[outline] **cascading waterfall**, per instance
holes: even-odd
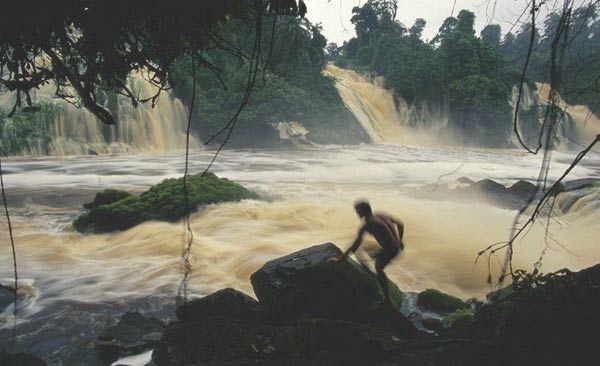
[[[596,135],[600,133],[600,120],[587,106],[581,105],[571,105],[562,99],[561,94],[555,93],[555,103],[558,108],[565,112],[561,120],[556,133],[558,138],[563,141],[560,147],[567,149],[574,146],[581,145],[586,145],[595,138]],[[535,90],[525,83],[522,91],[518,123],[518,127],[521,134],[529,144],[533,144],[537,143],[538,135],[546,113],[546,109],[550,104],[550,85],[546,83],[541,83],[537,82]],[[518,89],[516,85],[512,90],[511,106],[514,112],[518,95]],[[515,135],[513,143],[518,144]]]
[[[586,105],[571,105],[564,101],[558,93],[556,95],[556,104],[560,109],[564,110],[569,117],[566,121],[567,122],[560,132],[569,140],[576,143],[586,145],[590,143],[600,132],[600,118],[593,113]],[[550,85],[546,83],[536,83],[537,89],[537,93],[543,105],[549,105],[550,95]]]
[[[378,77],[372,80],[353,71],[340,68],[333,65],[328,65],[324,72],[336,79],[336,87],[346,107],[352,112],[374,143],[393,143],[423,145],[436,145],[442,140],[443,132],[446,128],[448,120],[448,114],[444,107],[437,111],[432,111],[425,102],[419,106],[410,104],[383,87],[383,77]]]
[[[153,108],[150,103],[140,103],[135,108],[129,99],[123,96],[117,96],[112,109],[118,109],[116,126],[103,125],[91,112],[84,108],[78,108],[54,95],[55,87],[49,84],[33,92],[32,97],[34,102],[51,104],[57,112],[50,120],[44,121],[43,129],[48,139],[42,139],[32,142],[22,151],[22,155],[35,156],[51,155],[55,156],[142,152],[163,152],[181,150],[185,148],[185,134],[187,122],[186,108],[181,101],[168,92],[163,92]],[[142,77],[141,73],[134,73],[128,79],[128,86],[139,99],[149,98],[156,94],[157,88]],[[0,95],[0,107],[6,110],[12,108],[15,98],[14,94]],[[198,147],[197,139],[191,136],[191,147]],[[109,108],[109,98],[105,99],[104,108]],[[5,131],[4,141],[10,140],[11,136],[7,136]]]

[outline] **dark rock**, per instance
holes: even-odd
[[[436,366],[431,362],[425,359],[420,358],[412,354],[408,353],[403,353],[386,360],[376,364],[376,366]]]
[[[405,339],[395,334],[387,332],[381,329],[358,323],[340,320],[313,319],[305,318],[298,323],[297,341],[298,347],[304,357],[321,359],[321,364],[336,365],[367,365],[376,363],[389,357],[394,353],[399,351],[406,343]],[[329,363],[322,362],[323,355],[328,355]]]
[[[425,328],[439,333],[443,328],[443,324],[441,320],[440,319],[432,318],[425,318],[421,320],[421,323]]]
[[[258,318],[258,302],[249,296],[235,289],[227,288],[216,292],[205,297],[192,300],[176,309],[176,314],[178,319],[183,322],[195,322],[210,317],[221,316],[240,319],[255,320]]]
[[[503,366],[514,365],[510,360],[510,355],[508,355],[508,360],[501,360],[501,356],[498,352],[496,345],[490,342],[468,339],[442,339],[440,340],[414,344],[413,350],[401,354],[376,366],[402,366],[406,365],[415,366],[419,365],[452,366]],[[541,365],[538,363],[532,363],[532,365]]]
[[[46,362],[34,356],[22,353],[11,353],[0,351],[0,365],[5,366],[47,366]]]
[[[464,184],[468,184],[470,185],[475,183],[475,182],[467,177],[464,177],[464,176],[457,179],[457,182]]]
[[[155,318],[147,318],[137,312],[127,312],[121,318],[117,324],[105,330],[98,338],[96,344],[100,357],[104,362],[109,363],[116,361],[121,356],[139,353],[152,348],[158,343],[165,325]]]
[[[382,292],[373,274],[350,258],[334,263],[329,263],[327,259],[342,256],[342,251],[332,243],[326,243],[308,248],[268,262],[250,277],[254,291],[262,306],[277,320],[286,322],[291,321],[305,315],[334,319],[347,317],[365,310],[383,299]],[[392,284],[391,289],[392,299],[396,306],[401,305],[401,292]]]
[[[435,289],[428,289],[418,294],[417,305],[425,309],[430,310],[435,312],[446,313],[451,313],[466,306],[465,302],[458,298],[444,293]]]
[[[499,196],[503,195],[506,191],[506,187],[501,184],[489,179],[484,179],[472,184],[472,188],[482,192],[489,195],[495,196]]]
[[[227,365],[291,365],[294,352],[293,338],[294,332],[291,327],[278,327],[262,324],[255,321],[222,317],[205,318],[201,323],[192,323],[174,322],[167,327],[160,342],[153,352],[153,361],[159,366],[190,365],[216,366]]]
[[[507,189],[509,193],[513,195],[517,198],[524,200],[528,199],[534,195],[536,191],[536,186],[528,181],[520,180],[514,184]]]
[[[493,301],[477,309],[471,322],[462,327],[456,336],[474,336],[491,339],[498,343],[503,355],[509,355],[506,364],[521,365],[541,364],[548,365],[586,365],[598,358],[595,332],[600,326],[600,265],[574,273],[567,270],[561,270],[551,274],[526,277],[513,284],[509,289],[490,297]]]
[[[594,178],[581,178],[583,179],[578,179],[567,182],[564,185],[564,191],[572,191],[585,188],[592,186],[600,186],[600,179]]]
[[[408,339],[412,339],[418,336],[419,332],[412,322],[398,310],[392,307],[378,304],[368,310],[354,315],[351,320],[355,322],[368,325],[394,334]]]
[[[15,294],[14,288],[0,284],[0,310],[2,310],[14,303],[14,292]]]

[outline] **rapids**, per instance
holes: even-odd
[[[267,199],[212,205],[192,215],[191,224],[195,238],[192,255],[193,273],[190,284],[190,296],[200,296],[225,287],[234,287],[251,294],[249,276],[267,260],[311,245],[329,241],[348,247],[360,223],[353,211],[353,202],[360,197],[369,198],[375,210],[387,211],[405,221],[406,252],[389,266],[388,274],[404,290],[417,291],[432,287],[463,297],[482,296],[491,289],[486,283],[488,271],[485,262],[474,265],[476,253],[490,243],[506,240],[515,212],[475,202],[414,198],[414,190],[437,181],[440,175],[455,172],[440,179],[448,183],[463,175],[475,180],[489,178],[508,185],[518,179],[535,179],[541,159],[515,150],[496,150],[417,147],[394,145],[362,145],[357,146],[328,146],[291,150],[229,150],[222,153],[213,171],[259,192]],[[3,162],[7,191],[14,227],[23,300],[20,306],[19,341],[23,349],[42,356],[53,365],[94,364],[93,352],[88,350],[98,331],[114,323],[114,317],[126,310],[138,310],[166,319],[172,317],[173,300],[181,279],[181,256],[184,229],[182,223],[147,222],[124,232],[99,235],[80,235],[69,224],[98,190],[110,187],[139,192],[168,177],[179,176],[183,171],[183,157],[179,154],[166,155],[96,156],[29,158],[12,158]],[[549,271],[566,267],[578,269],[600,262],[600,251],[595,244],[600,236],[598,198],[578,201],[552,226],[552,235],[561,245],[551,243],[545,255],[542,270]],[[515,248],[515,267],[530,269],[544,249],[544,229],[535,227]],[[600,177],[599,154],[591,154],[568,178]],[[10,284],[12,273],[11,255],[7,244],[0,247],[0,282]],[[555,179],[567,166],[574,154],[555,152],[550,179]],[[191,172],[200,171],[211,158],[211,151],[195,151],[191,157]],[[7,340],[10,334],[11,312],[9,308],[0,317],[0,338]],[[368,239],[357,255],[364,259],[375,244]],[[1,217],[0,243],[8,243],[5,217]],[[491,270],[498,271],[495,259]]]

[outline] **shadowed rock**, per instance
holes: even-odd
[[[217,316],[222,316],[239,319],[256,320],[258,317],[258,302],[249,296],[241,292],[231,288],[227,288],[218,291],[202,298],[192,300],[177,308],[176,313],[178,320],[185,322],[195,322],[207,318]]]
[[[14,302],[14,289],[11,287],[5,286],[1,284],[0,285],[0,311],[4,309],[10,305]]]
[[[366,310],[383,299],[382,292],[374,276],[362,266],[350,258],[334,263],[329,263],[327,259],[342,256],[342,251],[331,242],[314,246],[268,262],[250,277],[256,295],[264,309],[278,321],[290,321],[305,315],[335,319],[346,318]],[[392,284],[391,292],[394,304],[401,306],[401,292]]]
[[[223,317],[204,318],[201,323],[192,323],[176,322],[169,325],[164,334],[158,346],[153,353],[153,361],[160,366],[191,365],[215,366],[254,365],[290,365],[294,354],[294,349],[292,341],[294,330],[290,327],[276,327],[249,320],[235,319]]]
[[[109,363],[115,361],[122,356],[138,353],[152,348],[158,343],[165,325],[155,318],[147,318],[137,312],[127,312],[121,318],[117,324],[105,330],[98,338],[96,345],[100,357],[104,362]]]
[[[47,366],[46,362],[34,356],[22,353],[14,353],[16,354],[0,351],[0,365],[5,366]]]

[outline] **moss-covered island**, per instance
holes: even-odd
[[[127,229],[145,221],[154,220],[174,222],[186,215],[186,208],[183,185],[183,178],[171,178],[153,186],[147,191],[138,196],[112,189],[108,189],[98,193],[93,202],[84,204],[84,208],[89,210],[76,218],[73,224],[77,231],[87,233],[103,233]],[[187,182],[190,212],[196,212],[200,206],[218,203],[236,201],[244,199],[258,199],[259,195],[228,179],[218,177],[212,173],[208,173],[203,176],[199,174],[187,176]]]

